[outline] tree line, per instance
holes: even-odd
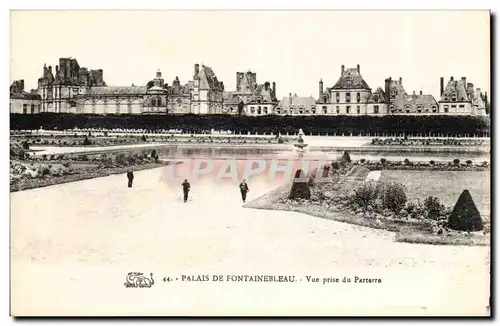
[[[376,135],[389,134],[432,135],[456,136],[467,135],[486,136],[490,135],[490,120],[485,117],[461,116],[388,116],[379,117],[369,116],[282,116],[270,115],[257,117],[222,115],[196,115],[192,114],[174,115],[92,115],[53,113],[41,113],[36,115],[16,114],[10,114],[10,130],[35,130],[41,128],[48,130],[58,130],[94,128],[111,129],[119,128],[124,129],[143,129],[153,131],[175,129],[182,130],[187,133],[203,133],[213,129],[245,133],[275,133],[289,134],[297,133],[300,128],[307,134],[351,135]]]

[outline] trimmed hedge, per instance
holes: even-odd
[[[181,129],[188,133],[208,131],[212,129],[219,130],[228,130],[245,133],[249,132],[268,133],[296,133],[300,128],[304,130],[305,134],[314,133],[345,135],[372,134],[416,134],[437,133],[449,136],[471,135],[486,136],[490,134],[490,123],[489,118],[465,116],[385,116],[381,117],[367,116],[281,116],[271,115],[258,117],[223,115],[196,115],[192,114],[176,115],[95,115],[52,113],[41,113],[36,115],[10,114],[10,130],[35,130],[41,127],[47,130],[55,129],[64,130],[76,128],[95,128],[112,129],[116,128],[156,130],[167,129]]]

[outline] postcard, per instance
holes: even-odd
[[[86,10],[11,10],[10,133],[10,300],[12,316],[287,316],[490,316],[491,107],[490,11],[304,11],[158,10],[154,11]]]

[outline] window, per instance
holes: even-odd
[[[352,86],[352,82],[351,78],[346,78],[345,81],[345,87],[348,88]]]
[[[411,110],[406,110],[406,113],[411,113]]]
[[[152,99],[151,102],[151,106],[154,106],[152,107],[156,106],[156,99]]]
[[[356,97],[357,101],[358,104],[360,101],[360,93],[357,93]]]
[[[277,114],[281,114],[281,108],[277,108],[276,111]]]
[[[444,112],[447,113],[449,112],[449,107],[450,106],[446,105],[444,107]]]
[[[374,113],[377,114],[379,113],[379,106],[378,105],[374,105]]]
[[[300,115],[304,114],[304,109],[303,108],[299,108],[299,114],[302,114]]]
[[[254,114],[255,112],[255,108],[253,105],[250,109],[251,113]]]
[[[336,106],[336,113],[339,114],[340,113],[340,109],[339,106]]]
[[[158,104],[158,106],[162,106],[162,99],[160,98],[158,98],[157,106]]]
[[[336,94],[336,102],[338,103],[340,100],[340,96],[338,92]]]
[[[23,114],[26,114],[27,112],[27,104],[23,104]]]
[[[34,114],[35,112],[35,106],[33,103],[31,106],[31,114]]]
[[[456,105],[451,105],[451,108],[456,108]]]
[[[264,107],[263,111],[266,116],[268,113],[268,108],[266,107]]]
[[[346,106],[346,114],[349,114],[350,112],[350,106]]]
[[[257,113],[259,115],[261,115],[262,111],[261,110],[261,106],[258,106]]]
[[[323,114],[327,114],[327,107],[325,106],[322,107]]]
[[[360,106],[357,106],[357,114],[360,114]]]
[[[346,102],[349,103],[350,103],[351,99],[350,93],[346,93],[345,98],[346,98]]]
[[[323,103],[327,103],[327,98],[325,97],[323,97]]]
[[[451,93],[451,100],[452,102],[456,102],[457,100],[457,94],[453,93],[452,95]]]
[[[316,108],[314,107],[312,107],[311,110],[312,113],[315,114],[316,114]]]
[[[78,94],[78,88],[74,88],[73,91],[74,93]]]
[[[420,109],[418,109],[417,112],[420,113],[423,111]]]
[[[373,98],[374,102],[378,103],[379,99],[379,96],[378,95],[374,95]]]

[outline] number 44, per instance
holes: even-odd
[[[171,281],[170,277],[164,277],[163,280],[165,282],[170,282]]]

